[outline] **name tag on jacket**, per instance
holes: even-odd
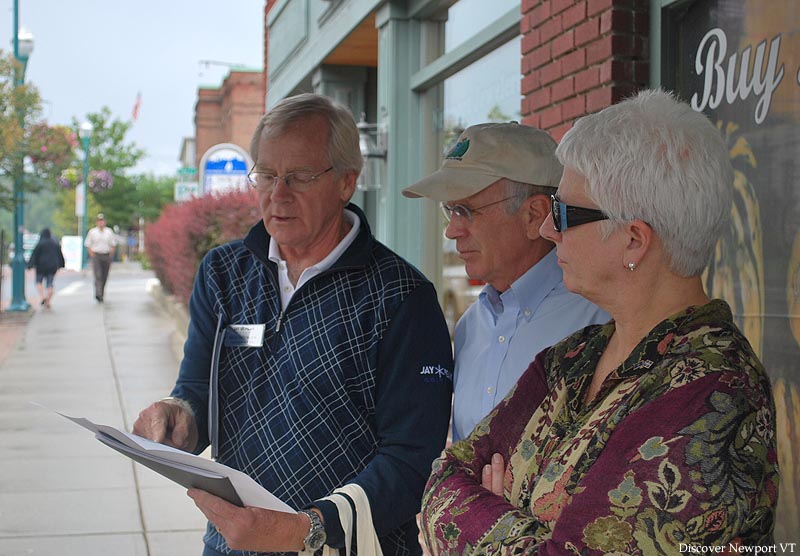
[[[224,339],[224,343],[225,347],[262,347],[265,333],[265,324],[243,325],[232,324],[227,327]]]

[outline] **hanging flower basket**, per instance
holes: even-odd
[[[57,171],[72,161],[74,156],[74,150],[78,144],[77,138],[72,130],[64,126],[50,126],[45,123],[31,125],[28,131],[28,154],[33,164],[46,171],[52,169]]]
[[[113,187],[113,175],[109,172],[105,170],[93,170],[89,172],[88,181],[90,190],[96,193],[109,190]],[[56,179],[57,184],[65,189],[74,189],[82,180],[82,171],[76,168],[68,168],[61,173]]]
[[[72,189],[76,187],[81,180],[81,175],[77,168],[67,168],[61,172],[61,174],[55,179],[58,185],[65,189]]]
[[[89,172],[88,183],[89,181],[89,188],[94,192],[99,192],[109,190],[113,187],[113,175],[109,172],[105,170],[94,170]]]

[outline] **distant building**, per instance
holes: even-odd
[[[178,159],[182,168],[196,168],[197,164],[196,147],[196,141],[194,136],[188,136],[183,138]]]
[[[195,126],[194,167],[198,166],[203,155],[213,146],[222,143],[231,143],[248,151],[253,131],[264,111],[265,88],[262,70],[242,69],[237,68],[230,71],[219,88],[203,87],[198,89],[198,96],[195,108]]]

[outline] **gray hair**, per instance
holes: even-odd
[[[672,94],[661,90],[648,90],[594,114],[580,118],[562,139],[556,151],[559,161],[586,177],[588,195],[611,219],[604,223],[603,232],[606,238],[618,224],[640,218],[652,227],[663,243],[672,272],[685,277],[700,275],[710,260],[717,241],[728,224],[733,202],[733,172],[727,147],[716,127],[701,113],[696,112]]]
[[[328,161],[339,175],[349,172],[360,173],[363,166],[363,161],[359,145],[359,135],[354,118],[348,108],[328,97],[315,94],[305,93],[280,100],[259,122],[250,143],[250,153],[253,159],[257,161],[260,142],[262,138],[278,137],[290,126],[299,121],[316,116],[322,117],[329,125],[329,132],[327,154]]]
[[[523,204],[524,200],[534,195],[546,195],[548,198],[557,191],[557,187],[544,186],[515,181],[505,178],[505,196],[510,198],[505,209],[508,214],[515,214]]]

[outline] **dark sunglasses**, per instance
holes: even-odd
[[[557,195],[551,195],[552,205],[552,213],[554,228],[556,232],[562,232],[570,227],[573,227],[588,223],[609,219],[609,217],[599,209],[593,209],[568,205],[560,201]]]

